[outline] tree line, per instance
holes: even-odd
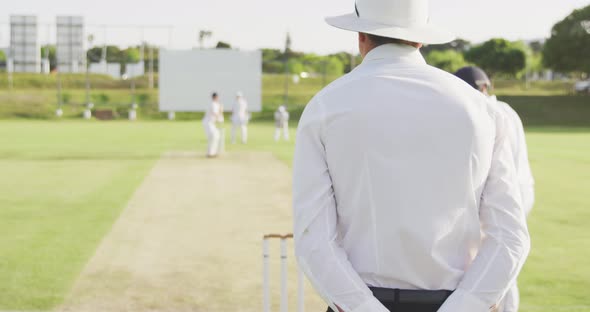
[[[528,72],[540,73],[548,69],[558,72],[584,78],[590,76],[590,5],[576,10],[553,27],[550,39],[527,42],[519,41],[511,41],[500,38],[494,38],[479,44],[474,44],[463,39],[459,39],[447,44],[426,46],[420,50],[429,64],[449,72],[454,72],[466,65],[477,65],[489,73],[492,77],[521,78]],[[362,61],[361,56],[343,52],[322,56],[292,51],[290,47],[290,38],[287,38],[287,47],[284,51],[277,49],[263,49],[263,71],[267,73],[282,73],[286,72],[297,74],[304,72],[338,75],[349,72],[353,67]]]
[[[550,38],[545,41],[536,41],[525,43],[521,41],[513,42],[500,38],[494,38],[480,44],[473,44],[465,40],[459,39],[444,45],[435,45],[423,47],[421,51],[429,64],[450,72],[454,72],[464,66],[471,64],[477,65],[493,76],[520,77],[526,72],[539,72],[548,69],[563,73],[569,73],[583,77],[590,76],[590,5],[573,12],[553,27]],[[312,53],[297,52],[290,49],[290,37],[285,49],[262,49],[263,65],[263,73],[281,73],[300,74],[304,72],[337,76],[348,72],[362,61],[359,55],[353,55],[347,52],[341,52],[323,56]],[[146,44],[142,47],[138,46],[123,48],[111,45],[106,47],[107,62],[121,63],[123,70],[126,63],[138,63],[141,59],[142,50],[144,54],[143,61],[150,62],[150,56],[148,52],[153,47],[153,58],[154,70],[158,71],[159,57],[158,48]],[[89,62],[97,62],[102,59],[103,47],[93,47],[86,52]],[[47,48],[52,71],[57,65],[55,45],[41,46],[43,56]],[[221,41],[214,48],[221,49],[232,49],[231,44]],[[6,55],[0,50],[0,64],[6,64]]]

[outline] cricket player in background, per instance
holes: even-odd
[[[207,138],[208,142],[207,155],[205,155],[209,158],[214,158],[218,156],[219,152],[219,148],[221,137],[221,133],[217,126],[217,122],[223,122],[223,111],[221,103],[219,101],[219,97],[217,93],[212,93],[212,101],[203,119],[203,124]]]
[[[236,142],[237,132],[239,128],[241,132],[241,142],[246,145],[248,137],[248,130],[247,126],[250,118],[248,110],[248,104],[242,93],[238,92],[236,97],[236,101],[233,108],[232,115],[232,127],[231,140],[234,145]]]
[[[507,131],[508,135],[508,140],[513,154],[517,175],[519,190],[521,195],[523,208],[528,216],[533,207],[535,198],[534,187],[534,180],[530,166],[528,156],[527,146],[523,124],[519,116],[507,103],[499,101],[495,96],[490,96],[488,92],[491,88],[491,81],[485,72],[481,69],[477,67],[464,67],[458,71],[455,75],[463,80],[476,89],[488,96],[493,105],[497,106],[509,122]],[[515,284],[508,292],[505,297],[503,304],[503,312],[518,312],[520,300],[518,286]]]
[[[285,106],[281,104],[278,108],[274,115],[276,123],[275,135],[274,137],[275,141],[279,142],[282,133],[285,141],[289,141],[289,127],[288,129],[289,114]]]

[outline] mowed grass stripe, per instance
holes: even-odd
[[[0,170],[4,177],[0,181],[0,255],[0,304],[3,309],[48,309],[62,301],[73,280],[93,253],[95,248],[119,214],[126,202],[152,165],[152,161],[90,161],[0,161]]]
[[[203,142],[196,136],[200,129],[197,123],[181,124],[181,129],[175,128],[168,132],[165,124],[149,124],[82,122],[31,122],[7,121],[0,124],[0,253],[0,308],[20,310],[47,310],[62,302],[73,282],[133,193],[163,151],[172,146],[195,147]]]

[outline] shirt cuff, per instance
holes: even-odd
[[[438,312],[486,312],[493,311],[495,307],[485,303],[478,298],[467,292],[458,288],[445,302]]]

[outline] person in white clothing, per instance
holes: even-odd
[[[213,158],[218,156],[221,136],[220,130],[216,127],[218,122],[223,122],[223,115],[221,103],[219,101],[219,97],[217,93],[212,93],[212,101],[202,121],[204,127],[208,142],[207,155],[205,155],[209,158]]]
[[[242,93],[238,92],[236,97],[236,101],[233,108],[232,115],[232,128],[231,139],[232,143],[236,143],[237,132],[239,128],[241,132],[241,140],[243,144],[247,144],[248,132],[248,128],[247,128],[250,117],[248,111],[248,104]]]
[[[275,121],[275,133],[274,138],[277,143],[280,139],[282,134],[285,141],[289,141],[289,128],[288,123],[290,116],[285,106],[281,104],[278,108],[274,115]]]
[[[531,213],[535,200],[535,193],[534,188],[535,182],[529,162],[525,131],[522,121],[517,112],[508,104],[498,100],[495,96],[488,94],[491,87],[491,81],[485,72],[480,68],[472,66],[468,66],[461,69],[454,74],[466,82],[471,86],[485,95],[489,98],[492,105],[496,105],[504,114],[508,121],[509,142],[512,150],[515,163],[523,207],[527,215]]]
[[[498,101],[495,96],[490,96],[488,90],[491,90],[491,81],[485,72],[480,68],[472,66],[468,66],[457,71],[455,75],[463,80],[477,90],[488,96],[492,105],[497,106],[504,115],[508,121],[508,138],[513,155],[517,176],[519,189],[524,211],[528,215],[533,207],[535,199],[534,184],[535,184],[528,157],[528,153],[525,134],[523,124],[520,118],[514,109],[504,102]],[[506,295],[502,307],[504,312],[517,312],[519,309],[520,298],[518,288],[516,282]]]
[[[298,126],[293,168],[293,202],[295,253],[300,267],[332,311],[353,312],[485,312],[496,310],[517,277],[530,251],[530,238],[517,184],[516,171],[506,126],[508,122],[501,111],[490,104],[487,98],[453,75],[427,65],[419,50],[422,44],[438,44],[452,41],[455,37],[430,23],[428,0],[357,0],[354,13],[326,19],[334,27],[357,32],[362,64],[318,93],[305,108]]]

